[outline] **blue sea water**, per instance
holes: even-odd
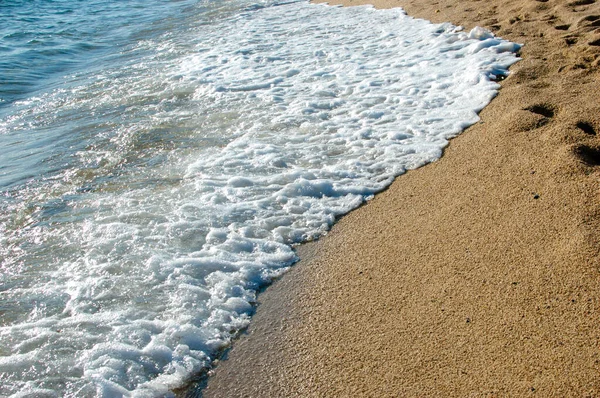
[[[68,1],[64,0],[0,1],[0,396],[167,396],[207,368],[215,357],[250,320],[257,291],[297,261],[293,246],[324,235],[337,218],[368,200],[404,171],[436,160],[449,139],[478,120],[477,113],[497,94],[496,76],[506,75],[519,47],[478,28],[469,33],[449,24],[437,25],[407,17],[401,10],[377,10],[367,7],[340,8],[274,0],[190,1]]]

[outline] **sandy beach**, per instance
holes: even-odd
[[[468,29],[481,25],[501,37],[522,44],[521,61],[513,66],[497,97],[480,113],[481,121],[453,140],[439,161],[400,176],[390,188],[359,209],[342,218],[325,238],[299,248],[302,261],[259,296],[259,307],[249,328],[211,373],[203,397],[451,397],[481,396],[600,397],[600,136],[600,4],[592,0],[510,0],[500,1],[414,0],[374,1],[344,0],[346,6],[371,3],[378,7],[402,7],[413,17],[461,25]]]

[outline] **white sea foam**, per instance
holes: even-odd
[[[51,187],[61,195],[35,194],[45,202],[31,216],[25,204],[18,209],[18,232],[12,232],[6,217],[2,229],[4,284],[2,296],[9,314],[0,330],[0,394],[52,396],[161,396],[184,384],[189,378],[209,365],[212,357],[229,343],[232,333],[247,326],[257,290],[297,260],[291,246],[323,235],[339,216],[350,211],[390,184],[394,177],[439,158],[449,139],[478,120],[477,114],[497,93],[496,75],[506,75],[519,46],[497,38],[479,27],[466,34],[450,24],[437,25],[409,18],[400,9],[378,10],[368,7],[338,8],[301,3],[251,8],[206,22],[183,37],[198,36],[184,53],[167,38],[164,43],[140,42],[140,46],[155,47],[157,55],[132,64],[129,75],[109,70],[92,78],[91,83],[70,89],[34,108],[35,104],[2,125],[5,130],[37,112],[98,112],[102,109],[122,109],[129,119],[119,127],[110,126],[96,134],[108,144],[97,143],[76,154],[87,169],[65,170]],[[208,140],[205,146],[142,153],[150,160],[115,174],[131,162],[132,152],[144,149],[147,126],[174,125],[184,119],[193,140]],[[89,174],[99,183],[90,188],[82,183]]]

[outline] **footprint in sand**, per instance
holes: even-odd
[[[576,123],[576,127],[580,130],[587,135],[593,136],[597,135],[596,131],[592,124],[586,121],[579,121]]]
[[[567,46],[571,46],[577,43],[578,42],[578,38],[577,36],[573,36],[569,35],[571,36],[567,36],[563,39],[565,39],[565,44],[566,42]]]
[[[584,163],[590,166],[600,166],[600,149],[596,147],[588,146],[590,145],[579,145],[574,148],[574,152],[577,157]]]
[[[587,43],[591,46],[600,46],[600,38],[593,40]]]
[[[600,146],[596,143],[582,143],[573,147],[573,152],[580,161],[589,166],[600,166]],[[597,130],[591,122],[584,120],[580,120],[575,125],[579,131],[590,137],[597,137]]]
[[[577,23],[577,27],[580,28],[587,28],[591,30],[596,27],[600,27],[600,15],[587,15],[579,20]]]
[[[542,104],[536,104],[528,107],[524,109],[535,114],[537,114],[549,119],[554,117],[555,113],[554,108],[555,110],[555,107],[549,104],[545,103],[540,103]]]
[[[509,120],[507,124],[515,131],[524,131],[522,132],[531,131],[540,128],[548,124],[555,115],[555,107],[546,103],[540,103],[525,108],[519,111],[512,112]]]
[[[572,7],[589,5],[593,4],[597,1],[595,0],[577,0],[567,3],[568,6]]]
[[[571,25],[569,24],[560,24],[562,25],[557,25],[553,27],[557,30],[565,31],[569,29]]]

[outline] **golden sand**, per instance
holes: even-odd
[[[220,361],[203,392],[204,397],[461,397],[479,396],[600,397],[600,136],[600,72],[600,0],[541,0],[418,0],[372,1],[378,7],[402,6],[409,15],[438,22],[448,21],[469,29],[479,24],[506,39],[523,44],[522,60],[511,68],[512,74],[502,84],[499,96],[480,113],[481,121],[453,140],[439,161],[399,177],[392,187],[367,204],[342,219],[326,237],[299,250],[303,260],[259,297],[260,306],[247,333],[235,342],[227,360]],[[346,0],[345,5],[361,4],[359,0]]]

